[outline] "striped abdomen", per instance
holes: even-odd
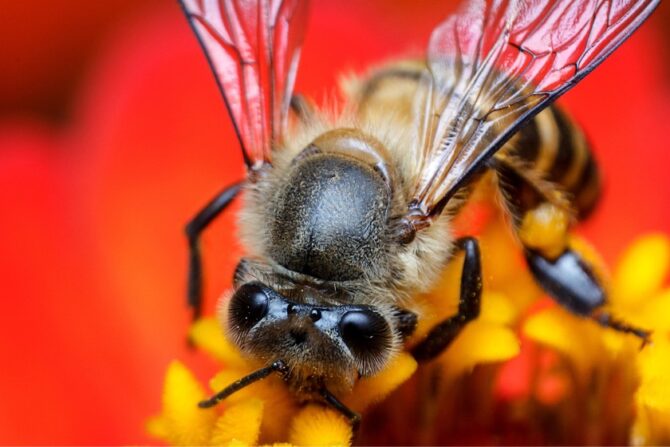
[[[593,209],[600,195],[600,177],[597,164],[589,148],[588,143],[583,133],[569,117],[555,106],[551,106],[539,114],[525,125],[510,141],[506,146],[503,153],[514,155],[523,160],[528,168],[534,171],[533,175],[549,181],[565,193],[578,218],[583,219]],[[528,210],[516,210],[522,213]]]

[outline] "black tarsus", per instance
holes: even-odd
[[[609,328],[624,333],[632,334],[638,337],[641,341],[640,349],[641,349],[648,345],[651,341],[652,331],[641,329],[630,325],[613,317],[608,311],[597,311],[589,317],[604,327]]]
[[[457,240],[457,247],[465,252],[465,257],[462,270],[461,279],[460,299],[457,314],[436,325],[422,342],[412,349],[412,355],[419,361],[427,361],[434,358],[445,350],[461,331],[467,323],[475,319],[479,314],[480,310],[482,287],[482,278],[480,252],[477,240],[471,237],[465,237]]]
[[[202,308],[202,267],[199,243],[199,237],[201,233],[232,201],[236,197],[240,190],[243,182],[237,182],[225,188],[219,193],[186,225],[185,232],[188,238],[189,252],[188,286],[187,301],[189,306],[193,311],[193,320],[197,319],[201,316]]]
[[[198,407],[203,408],[211,408],[232,394],[258,381],[268,377],[271,374],[275,372],[281,374],[284,378],[288,373],[288,369],[285,363],[281,360],[277,360],[270,365],[255,371],[244,377],[232,383],[218,393],[211,397],[198,403]]]
[[[348,419],[352,428],[352,440],[356,438],[360,426],[361,418],[360,414],[350,409],[339,400],[329,391],[324,386],[320,390],[320,394],[326,403]]]

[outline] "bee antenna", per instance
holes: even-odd
[[[211,397],[198,403],[198,407],[203,408],[211,408],[227,397],[245,387],[267,377],[274,372],[281,374],[285,379],[288,374],[288,369],[284,361],[280,360],[276,360],[270,365],[257,370],[242,378],[232,383],[218,393]]]

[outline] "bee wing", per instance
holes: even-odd
[[[255,169],[271,161],[272,144],[281,138],[286,128],[288,109],[297,70],[302,42],[306,25],[307,1],[295,0],[179,0],[204,50],[223,96],[240,142],[245,161],[249,169]]]
[[[626,39],[652,12],[660,0],[566,0],[556,1],[534,0],[471,0],[455,15],[450,17],[434,30],[428,46],[428,68],[424,74],[422,94],[418,101],[418,150],[420,174],[410,207],[409,215],[425,223],[441,212],[447,202],[473,173],[479,169],[514,133],[520,126],[569,89],[592,70]]]

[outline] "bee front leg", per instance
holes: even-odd
[[[356,439],[360,425],[361,419],[360,414],[350,409],[339,400],[328,390],[324,386],[320,390],[320,394],[325,403],[346,417],[350,422],[352,429],[352,440]]]
[[[237,195],[241,189],[242,181],[227,187],[216,196],[186,225],[185,232],[188,238],[189,252],[188,284],[187,301],[189,306],[193,311],[193,320],[199,319],[202,311],[202,270],[201,257],[199,243],[200,234],[232,201]]]
[[[459,305],[457,314],[435,326],[424,340],[412,349],[412,355],[419,361],[429,361],[444,351],[462,330],[467,323],[477,318],[480,312],[480,307],[482,288],[482,278],[480,252],[477,240],[473,238],[468,237],[457,240],[457,246],[466,253],[461,276],[461,284]]]

